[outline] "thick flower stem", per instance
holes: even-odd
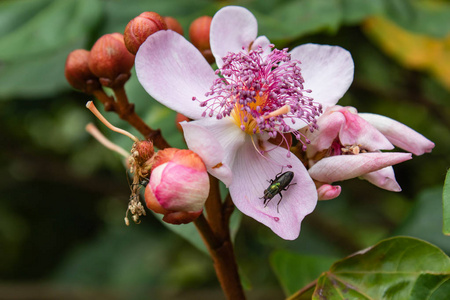
[[[214,234],[207,220],[202,214],[194,223],[201,234],[213,260],[217,276],[226,297],[230,300],[238,300],[245,299],[245,295],[241,284],[237,265],[231,240],[230,235],[226,233],[225,237],[218,238],[216,234]],[[229,232],[227,224],[227,229],[221,228]]]
[[[205,209],[207,214],[207,218],[213,232],[218,236],[222,235],[226,235],[228,230],[223,230],[228,228],[228,224],[225,224],[222,213],[222,206],[220,194],[219,185],[218,179],[210,175],[209,174],[210,184],[210,192],[207,200],[205,204]]]
[[[205,209],[207,213],[208,220],[206,220],[202,214],[200,222],[208,222],[203,226],[210,228],[201,228],[196,224],[198,228],[204,237],[205,242],[207,242],[208,249],[213,259],[217,276],[224,292],[228,299],[245,299],[245,297],[240,280],[238,269],[231,240],[229,226],[229,219],[234,206],[229,195],[222,205],[219,187],[219,182],[217,178],[210,176],[210,193],[205,204]],[[206,238],[201,229],[213,235],[213,238]]]

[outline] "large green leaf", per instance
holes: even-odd
[[[444,234],[449,235],[450,235],[450,168],[447,172],[447,173],[444,185],[443,193],[442,198],[443,196],[443,230]]]
[[[315,289],[313,299],[336,299],[417,299],[421,295],[428,295],[425,299],[429,299],[448,290],[450,275],[450,258],[438,248],[424,241],[407,237],[395,237],[383,241],[374,246],[335,263],[328,272],[324,273],[319,279]]]

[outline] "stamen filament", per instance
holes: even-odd
[[[133,135],[127,131],[124,130],[120,128],[114,126],[106,120],[106,118],[101,115],[101,114],[95,106],[93,102],[94,101],[88,101],[86,105],[87,108],[104,124],[109,128],[114,131],[122,134],[129,137],[131,139],[135,142],[139,142],[138,138]]]
[[[85,128],[87,132],[91,134],[94,138],[104,146],[109,149],[118,153],[126,158],[130,157],[130,153],[121,147],[115,144],[105,137],[98,129],[93,123],[88,123]]]
[[[268,119],[269,118],[278,116],[283,115],[284,115],[290,112],[291,108],[289,105],[284,105],[284,106],[272,112],[265,116],[264,115],[264,119]]]

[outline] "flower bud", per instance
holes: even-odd
[[[341,186],[337,185],[334,186],[329,184],[324,184],[317,188],[318,196],[318,200],[330,200],[336,198],[340,195],[341,191]]]
[[[180,23],[176,19],[172,17],[167,16],[163,18],[164,20],[167,25],[167,29],[173,30],[181,35],[184,35],[184,31]]]
[[[89,67],[92,72],[93,73],[100,78],[100,83],[105,86],[114,88],[114,87],[123,85],[128,80],[131,75],[130,71],[134,64],[134,56],[126,49],[124,42],[123,35],[119,33],[114,33],[110,34],[106,34],[99,38],[93,46],[90,52],[89,61]]]
[[[124,32],[124,38],[125,44],[127,48],[132,54],[136,54],[141,44],[146,40],[148,36],[160,30],[165,30],[168,28],[163,18],[158,14],[154,12],[144,12],[130,21],[127,25]]]
[[[146,162],[153,157],[154,153],[154,147],[152,142],[144,140],[145,141],[140,141],[135,144],[135,146],[134,150],[138,152],[138,159],[140,164],[142,164]]]
[[[70,85],[76,89],[80,90],[85,93],[91,94],[95,90],[101,89],[101,86],[98,77],[93,74],[89,68],[88,64],[90,52],[86,50],[82,49],[78,49],[73,51],[68,55],[65,66],[65,76]]]
[[[189,31],[189,36],[192,43],[203,55],[209,63],[214,62],[214,57],[212,54],[210,47],[210,28],[212,17],[208,16],[202,16],[193,21],[190,26]]]
[[[173,224],[183,224],[191,222],[197,218],[202,212],[204,204],[209,194],[209,177],[205,165],[199,156],[190,150],[183,150],[172,148],[167,148],[158,152],[155,156],[149,183],[145,190],[145,199],[147,207],[153,211],[164,215],[163,221]]]

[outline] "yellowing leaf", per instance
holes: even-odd
[[[438,79],[446,88],[450,90],[450,32],[448,36],[442,39],[432,38],[425,35],[415,34],[405,30],[386,19],[379,17],[370,17],[363,24],[363,28],[367,35],[380,46],[382,50],[402,64],[407,68],[426,71],[430,73]]]

